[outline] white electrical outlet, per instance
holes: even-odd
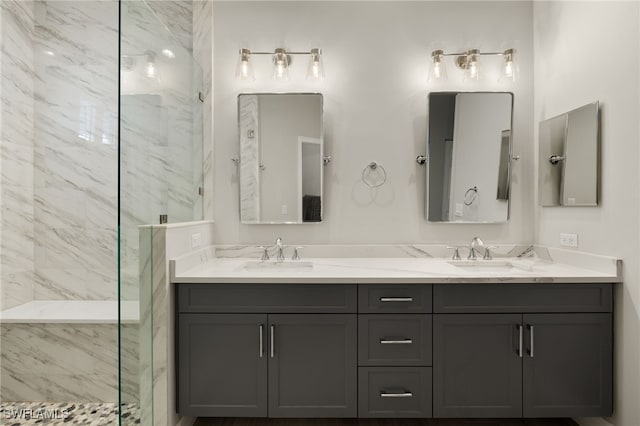
[[[191,235],[191,247],[194,248],[199,247],[201,244],[201,235],[200,233],[196,233]]]
[[[566,247],[570,247],[577,248],[578,246],[578,234],[562,233],[560,233],[560,245]]]
[[[285,215],[288,214],[288,206],[286,204],[282,204],[284,205],[281,205],[281,214]]]

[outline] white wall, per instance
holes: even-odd
[[[600,206],[594,208],[536,207],[536,242],[543,245],[558,246],[559,232],[579,233],[579,250],[620,257],[624,260],[625,283],[615,287],[615,415],[606,421],[619,426],[640,426],[640,407],[637,402],[640,391],[640,371],[638,367],[640,356],[640,318],[638,312],[640,301],[638,277],[640,230],[640,210],[638,188],[640,177],[638,170],[640,151],[638,147],[640,132],[638,125],[640,93],[639,70],[640,32],[639,2],[534,2],[534,32],[535,82],[534,122],[539,121],[596,100],[601,101],[601,163],[602,177]],[[580,420],[581,424],[606,424],[602,419]]]
[[[312,244],[327,243],[468,242],[476,234],[489,241],[532,242],[533,207],[532,78],[532,4],[528,2],[237,2],[215,1],[214,6],[214,38],[215,204],[216,242],[221,244],[250,243],[269,244],[279,235],[288,243]],[[431,90],[511,91],[515,93],[514,128],[514,150],[523,158],[514,166],[511,218],[509,224],[493,225],[429,224],[424,219],[425,168],[415,164],[415,156],[425,153],[427,94]],[[238,156],[237,93],[264,92],[304,92],[319,91],[324,94],[325,124],[325,153],[334,159],[325,169],[325,223],[290,226],[273,225],[242,225],[239,220],[238,171],[231,158]],[[438,47],[451,52],[476,47],[488,52],[514,46],[517,50],[521,73],[518,82],[510,84],[497,84],[500,57],[484,58],[485,80],[479,83],[462,84],[462,75],[448,58],[450,80],[446,83],[428,87],[426,80],[430,51]],[[237,52],[242,47],[258,51],[273,51],[277,46],[302,51],[316,46],[323,49],[327,78],[322,84],[305,81],[307,57],[295,56],[291,68],[291,79],[286,85],[271,81],[270,56],[253,56],[257,81],[248,84],[234,80]],[[388,173],[387,184],[372,191],[361,180],[362,169],[371,161],[379,161]]]

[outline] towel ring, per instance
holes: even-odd
[[[464,201],[465,206],[470,206],[476,200],[478,193],[478,191],[477,186],[474,186],[470,188],[465,192]]]
[[[362,181],[367,185],[372,188],[380,187],[386,182],[387,176],[386,171],[383,166],[375,161],[373,161],[366,165],[362,172]]]

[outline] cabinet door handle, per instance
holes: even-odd
[[[380,339],[380,344],[411,344],[413,343],[412,339],[406,338],[388,339],[382,338],[384,339]]]
[[[273,358],[274,358],[275,354],[275,348],[274,350],[275,342],[275,327],[276,326],[272,325],[270,327],[270,357]]]
[[[413,302],[413,298],[411,297],[380,297],[380,302]]]
[[[521,359],[523,356],[523,326],[521,325],[517,325],[517,326],[519,333],[519,338],[518,355]]]
[[[263,358],[264,354],[264,339],[263,335],[264,329],[264,325],[262,324],[260,324],[259,329],[259,354],[260,358]]]
[[[529,329],[530,337],[530,346],[527,352],[532,359],[534,356],[534,326],[529,324],[527,324],[527,328]]]
[[[380,392],[380,397],[383,398],[409,398],[413,396],[412,392],[407,391],[399,392],[389,392],[384,391]]]

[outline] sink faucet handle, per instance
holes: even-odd
[[[297,261],[301,260],[301,251],[303,248],[303,246],[295,246],[294,249],[292,257],[292,260]]]
[[[490,250],[492,250],[498,248],[498,246],[485,246],[485,252],[483,258],[485,260],[492,260],[493,258]]]
[[[451,260],[461,260],[461,258],[459,252],[459,247],[457,246],[448,246],[445,248],[450,249],[454,249]]]
[[[261,246],[258,247],[258,248],[263,251],[262,254],[261,259],[262,261],[266,261],[269,260],[268,250],[267,247]]]

